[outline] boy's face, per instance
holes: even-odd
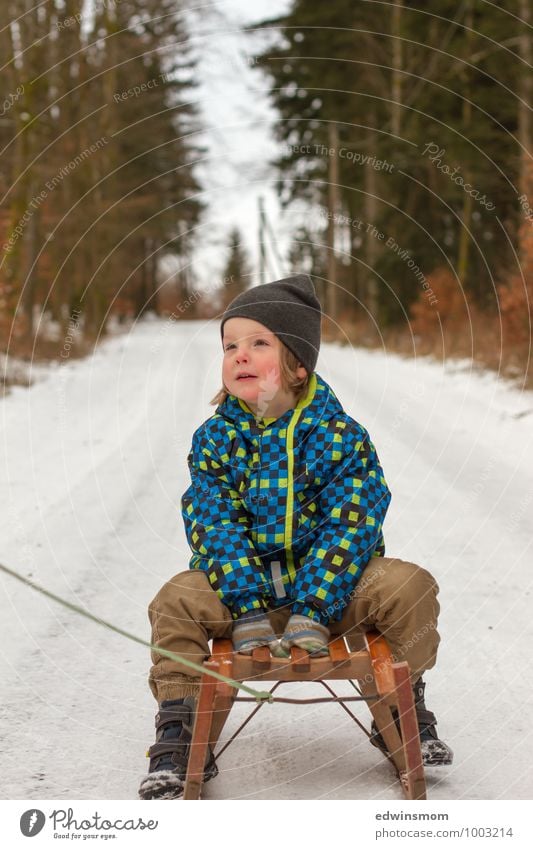
[[[280,360],[282,344],[277,336],[257,321],[241,317],[234,317],[224,322],[223,343],[224,354],[222,375],[224,384],[228,392],[242,400],[253,410],[265,415],[261,410],[278,409],[286,402],[290,404],[292,393],[288,393],[281,387]],[[301,365],[297,371],[298,377],[305,377],[307,371]]]

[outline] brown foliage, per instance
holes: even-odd
[[[506,346],[512,349],[521,348],[529,351],[531,343],[532,320],[533,284],[533,221],[527,217],[520,228],[519,239],[521,255],[521,273],[511,276],[507,282],[499,287],[498,291],[503,331]]]
[[[468,356],[472,354],[474,331],[474,326],[479,313],[457,278],[449,269],[444,267],[435,269],[426,279],[428,288],[422,290],[417,301],[411,307],[411,320],[410,325],[419,353],[435,353],[440,350],[445,354]]]

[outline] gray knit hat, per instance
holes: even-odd
[[[314,371],[319,353],[321,330],[321,306],[310,277],[300,274],[251,288],[237,296],[227,307],[222,317],[221,326],[221,336],[226,320],[235,317],[242,317],[254,320],[262,324],[275,334],[298,359],[310,375]]]

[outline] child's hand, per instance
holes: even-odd
[[[285,631],[281,640],[281,648],[289,655],[291,646],[297,646],[307,651],[310,655],[319,656],[325,656],[329,654],[328,644],[330,633],[328,628],[317,621],[305,616],[297,614],[292,614],[287,624]]]
[[[233,626],[232,640],[235,651],[245,654],[250,655],[254,649],[263,646],[268,646],[275,657],[288,657],[287,653],[281,648],[279,640],[273,630],[267,615],[262,611],[251,611],[244,614],[236,620]]]

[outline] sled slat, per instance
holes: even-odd
[[[296,672],[305,672],[309,671],[310,665],[310,658],[308,652],[301,648],[294,645],[291,649],[291,661],[292,669]]]
[[[252,665],[254,670],[261,671],[270,668],[272,655],[268,646],[262,646],[253,650],[252,655]]]
[[[333,640],[329,645],[329,654],[334,666],[345,662],[349,660],[349,654],[343,637],[340,637]]]

